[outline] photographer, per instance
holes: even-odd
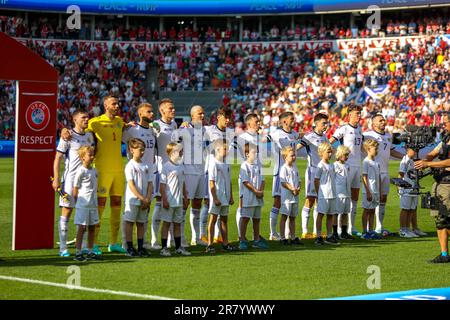
[[[435,209],[431,211],[432,216],[435,216],[436,222],[437,233],[442,253],[429,262],[434,263],[443,263],[450,262],[450,258],[448,254],[448,236],[450,233],[450,114],[448,113],[443,115],[441,120],[444,126],[444,130],[442,133],[442,140],[437,147],[426,156],[426,160],[420,160],[415,162],[415,169],[435,168],[439,168],[433,176],[435,181],[432,187],[431,196],[435,198],[436,204]],[[437,157],[438,157],[440,161],[431,161]]]

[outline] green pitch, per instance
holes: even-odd
[[[52,250],[11,251],[12,227],[13,159],[0,159],[0,255],[5,261],[0,263],[0,299],[130,299],[134,297],[94,291],[88,292],[44,285],[40,283],[26,283],[1,279],[3,276],[44,281],[53,283],[66,284],[71,274],[67,272],[69,266],[80,265],[80,285],[83,287],[181,299],[310,299],[367,294],[423,288],[448,287],[449,265],[433,265],[426,262],[439,253],[433,220],[425,210],[419,209],[418,219],[420,228],[429,234],[425,237],[413,239],[392,237],[379,241],[358,240],[351,242],[345,242],[338,246],[315,247],[312,240],[307,240],[305,247],[291,246],[283,247],[275,242],[269,242],[270,249],[265,251],[251,249],[245,252],[221,253],[211,256],[203,253],[203,247],[191,247],[192,256],[163,258],[156,252],[148,259],[132,259],[123,255],[104,253],[104,261],[78,263],[69,258],[59,258],[56,244]],[[395,187],[391,186],[386,213],[385,228],[397,232],[399,227],[399,201]],[[265,203],[262,220],[262,236],[269,237],[269,213],[272,203],[271,194],[272,176],[266,176]],[[369,290],[367,286],[368,275],[367,270],[370,265],[379,266],[381,273],[381,290]],[[237,233],[235,219],[236,204],[231,208],[229,222],[230,238],[237,245]],[[109,226],[109,208],[105,213],[101,236],[102,248],[105,252]],[[234,200],[238,199],[237,177],[239,168],[236,164],[232,169]],[[390,177],[397,176],[398,162],[390,162]],[[430,188],[432,181],[429,177],[423,180],[423,186]],[[358,205],[357,225],[360,230],[361,209]],[[74,228],[72,216],[69,239],[74,238]],[[301,160],[299,165],[300,173],[304,173],[305,161]],[[299,234],[301,220],[299,215],[295,228]],[[26,201],[26,195],[21,195],[18,201]],[[187,239],[190,239],[190,230],[186,227]],[[304,192],[302,192],[300,205],[304,203]],[[55,222],[55,243],[58,237]],[[60,216],[57,209],[54,221]],[[248,231],[248,236],[251,240],[251,226]]]

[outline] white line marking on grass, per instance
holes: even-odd
[[[43,281],[31,279],[6,276],[0,275],[0,280],[5,280],[21,282],[42,285],[57,287],[73,290],[77,290],[84,291],[100,293],[125,296],[132,297],[148,299],[157,300],[178,300],[178,299],[153,295],[140,294],[136,293],[121,291],[116,291],[104,289],[91,288],[80,286],[73,286],[65,284],[52,282]]]

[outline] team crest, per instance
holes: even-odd
[[[48,125],[50,121],[50,110],[45,103],[39,101],[35,101],[29,105],[26,111],[25,116],[27,124],[32,131],[41,131],[45,129]]]

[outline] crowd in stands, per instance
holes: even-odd
[[[90,25],[84,22],[79,30],[69,30],[64,23],[61,25],[44,17],[26,23],[22,17],[16,16],[0,16],[0,30],[12,36],[28,38],[61,39],[74,39],[120,41],[171,41],[202,42],[239,41],[238,29],[218,28],[211,26],[195,28],[191,26],[181,25],[168,27],[161,30],[154,26],[136,25],[125,28],[124,24],[105,27],[100,23],[94,30],[92,35]],[[378,37],[445,34],[450,34],[450,19],[442,16],[436,17],[430,15],[429,17],[404,19],[391,19],[387,17],[381,20],[381,26],[361,27],[350,28],[348,22],[344,21],[340,24],[325,24],[321,26],[319,22],[313,21],[297,23],[291,28],[290,19],[286,19],[282,25],[264,26],[261,33],[255,28],[251,28],[245,25],[241,35],[243,41],[283,41],[316,40]]]
[[[33,45],[31,41],[27,45],[52,64],[60,72],[58,107],[58,128],[70,126],[70,114],[79,107],[87,109],[92,117],[102,113],[101,98],[109,93],[119,96],[125,121],[135,120],[135,107],[146,98],[145,83],[148,65],[155,64],[159,65],[160,86],[162,90],[224,90],[223,104],[235,111],[234,124],[238,132],[243,129],[243,119],[246,113],[253,111],[260,114],[265,133],[269,132],[277,126],[278,116],[282,110],[292,110],[296,116],[296,131],[307,131],[311,129],[311,121],[316,112],[323,111],[330,115],[331,125],[330,135],[344,121],[347,105],[354,103],[362,103],[363,129],[367,130],[369,117],[375,112],[382,112],[388,120],[388,131],[393,132],[403,131],[406,124],[430,125],[433,121],[433,115],[441,110],[450,111],[450,49],[444,40],[436,44],[433,37],[428,37],[416,48],[409,46],[388,48],[379,52],[356,49],[345,54],[324,49],[313,51],[298,50],[286,47],[279,49],[268,48],[264,49],[203,45],[200,50],[189,51],[175,46],[156,48],[152,51],[114,46],[110,49],[100,46],[70,46],[66,43],[54,44],[45,47]],[[15,88],[13,82],[1,82],[0,87],[0,139],[14,139],[14,108]],[[388,84],[389,90],[380,100],[360,96],[363,86],[375,87]],[[216,121],[213,113],[210,122]]]

